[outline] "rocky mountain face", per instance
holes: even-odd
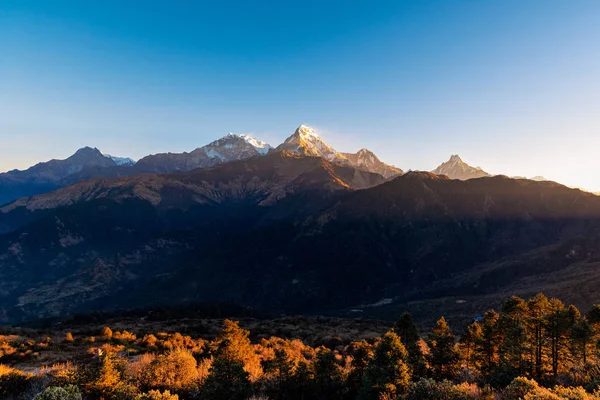
[[[347,161],[353,167],[380,174],[386,179],[390,179],[396,176],[401,175],[404,173],[401,169],[386,164],[380,161],[378,157],[371,151],[363,148],[356,153],[340,153]]]
[[[118,165],[115,161],[103,155],[97,148],[86,147],[78,150],[75,154],[64,160],[52,160],[40,163],[26,170],[15,170],[0,174],[0,204],[4,204],[21,197],[34,195],[40,193],[46,192],[60,187],[59,181],[68,176],[82,171],[88,168],[97,167],[104,168]]]
[[[465,180],[491,176],[489,174],[478,167],[473,167],[467,164],[457,155],[452,155],[449,160],[441,164],[434,170],[432,172],[438,175],[444,175],[452,179]]]
[[[206,168],[213,167],[220,164],[233,161],[246,159],[267,154],[271,147],[267,144],[259,140],[253,138],[247,135],[240,135],[230,133],[230,134],[207,145],[196,149],[189,153],[165,153],[147,156],[138,161],[136,165],[136,172],[165,173],[175,172],[179,171],[184,172],[199,168]]]
[[[462,181],[423,172],[410,172],[387,182],[381,175],[315,157],[307,157],[285,150],[190,172],[91,180],[0,207],[0,320],[4,322],[102,309],[115,309],[196,301],[225,301],[277,312],[301,313],[372,309],[371,305],[383,304],[400,307],[424,300],[441,301],[449,296],[479,296],[528,280],[536,282],[545,269],[533,255],[555,251],[560,262],[552,265],[553,273],[561,275],[561,283],[579,284],[592,281],[578,266],[598,256],[591,245],[576,240],[600,237],[600,197],[550,182],[515,180],[500,176]],[[552,294],[553,283],[546,280],[535,288]],[[592,301],[596,291],[588,291],[586,301]]]
[[[302,125],[276,149],[290,151],[301,155],[321,157],[329,161],[343,165],[348,165],[363,170],[380,174],[388,179],[403,173],[403,171],[395,167],[386,164],[382,162],[370,151],[366,149],[362,149],[358,152],[354,154],[350,153],[342,153],[338,152],[324,142],[316,133],[313,128]]]

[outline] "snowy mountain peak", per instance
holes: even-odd
[[[297,129],[296,131],[299,135],[313,138],[320,139],[319,135],[316,133],[314,129],[308,126],[304,125],[300,125]]]
[[[247,134],[241,134],[229,133],[227,137],[234,137],[239,138],[243,140],[254,148],[258,152],[262,155],[266,155],[272,148],[272,146],[265,142],[259,139],[253,137]]]
[[[107,154],[103,154],[103,156],[114,161],[118,166],[130,166],[135,165],[136,161],[128,157],[120,157],[114,156]]]
[[[300,125],[293,134],[284,141],[285,142],[276,148],[279,150],[287,150],[302,155],[320,157],[330,161],[340,161],[345,160],[344,156],[337,152],[323,141],[315,131],[314,129],[304,125]]]

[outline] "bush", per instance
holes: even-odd
[[[81,400],[82,396],[79,390],[79,388],[73,385],[69,385],[64,387],[49,387],[43,392],[36,395],[32,400]]]
[[[142,382],[145,387],[156,389],[187,390],[193,388],[197,383],[198,379],[197,362],[190,352],[184,349],[174,349],[163,355],[158,356],[155,360],[150,363],[142,374]]]
[[[155,390],[153,390],[146,393],[138,396],[136,400],[179,400],[179,396],[176,394],[171,394],[168,390],[161,393],[162,392]]]
[[[504,392],[502,399],[505,400],[562,400],[562,398],[556,395],[546,388],[540,387],[538,383],[534,380],[523,377],[519,377],[514,379]]]
[[[420,400],[424,399],[433,400],[473,400],[482,398],[477,387],[464,383],[459,385],[455,385],[446,380],[439,382],[432,379],[426,379],[422,378],[417,382],[411,385],[406,396],[406,400]]]
[[[24,394],[29,389],[29,376],[20,371],[4,365],[0,364],[0,398],[5,399],[5,398],[18,397]]]

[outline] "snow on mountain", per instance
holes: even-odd
[[[164,173],[180,171],[189,171],[199,168],[207,168],[231,161],[242,160],[257,156],[261,156],[267,154],[272,147],[266,143],[260,140],[244,134],[236,134],[230,133],[225,136],[206,145],[196,149],[189,153],[165,153],[152,155],[145,157],[137,162],[136,167],[145,172]]]
[[[259,139],[253,137],[246,134],[235,134],[231,133],[228,135],[236,136],[246,141],[250,145],[254,147],[256,151],[262,155],[266,155],[272,148],[272,146],[265,142]]]
[[[277,147],[277,150],[285,150],[294,152],[301,155],[320,157],[329,161],[340,162],[346,161],[344,156],[325,143],[313,129],[305,125],[299,126],[294,133],[294,134],[287,138],[282,144]]]
[[[393,166],[388,165],[380,161],[375,154],[365,148],[356,153],[341,153],[337,151],[323,141],[314,129],[305,125],[300,125],[294,133],[294,134],[287,138],[277,149],[291,151],[304,156],[314,156],[323,158],[329,161],[367,171],[377,173],[383,176],[387,179],[403,173],[403,171]]]
[[[120,157],[114,156],[107,154],[102,154],[106,157],[112,160],[119,166],[131,166],[135,164],[136,162],[132,159],[128,157]]]
[[[443,163],[434,170],[432,172],[437,175],[444,175],[452,179],[466,180],[470,179],[491,176],[479,167],[473,167],[467,164],[457,155],[452,155],[449,160]]]

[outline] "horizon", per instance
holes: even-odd
[[[42,0],[30,2],[7,1],[0,9],[0,41],[6,60],[0,67],[0,171],[27,168],[39,162],[66,158],[84,146],[96,147],[104,154],[139,159],[148,154],[191,151],[231,132],[245,133],[277,147],[302,123],[315,128],[324,141],[340,152],[354,152],[366,147],[383,161],[403,169],[431,171],[455,153],[467,163],[493,174],[534,177],[539,175],[568,186],[600,192],[596,171],[600,165],[595,149],[600,146],[600,122],[595,114],[600,104],[600,57],[595,50],[600,36],[599,3],[587,0],[568,4],[560,1],[450,2],[381,2],[378,7],[364,1],[347,8],[343,2],[280,4],[265,1],[248,4],[169,4],[152,0],[146,3],[109,1],[94,6]]]
[[[387,164],[402,169],[404,173],[411,172],[432,172],[439,166],[444,163],[452,161],[453,158],[458,157],[460,161],[464,162],[470,166],[484,171],[490,173],[490,176],[506,175],[510,178],[516,179],[521,178],[529,179],[538,178],[544,178],[547,180],[552,180],[544,176],[540,175],[522,176],[524,175],[513,175],[509,176],[503,173],[493,173],[480,166],[472,165],[468,162],[466,162],[463,156],[459,154],[450,154],[447,159],[441,161],[435,166],[429,169],[417,169],[407,168],[390,163],[385,163]],[[80,150],[88,148],[96,150],[106,157],[128,158],[136,163],[144,157],[154,155],[159,153],[148,154],[140,158],[135,158],[125,155],[113,154],[105,152],[101,149],[92,145],[87,145],[73,151],[68,155],[61,158],[53,158],[46,160],[41,160],[25,168],[13,168],[12,170],[0,171],[0,174],[17,170],[25,170],[37,164],[53,160],[60,160],[65,159],[73,155]],[[274,150],[288,138],[289,136],[277,143],[269,143],[264,141],[259,137],[251,133],[239,133],[229,132],[224,135],[208,142],[193,149],[184,150],[177,153],[190,152],[230,135],[245,136],[258,140],[269,146]],[[367,148],[364,147],[351,151],[349,153],[356,153],[362,150],[371,150]],[[593,191],[578,187],[568,186],[574,189],[580,189],[594,193]],[[310,125],[304,124],[300,124],[297,129],[304,126],[313,129]],[[319,133],[316,129],[315,132],[323,141],[327,142]],[[337,152],[338,150],[334,148]]]

